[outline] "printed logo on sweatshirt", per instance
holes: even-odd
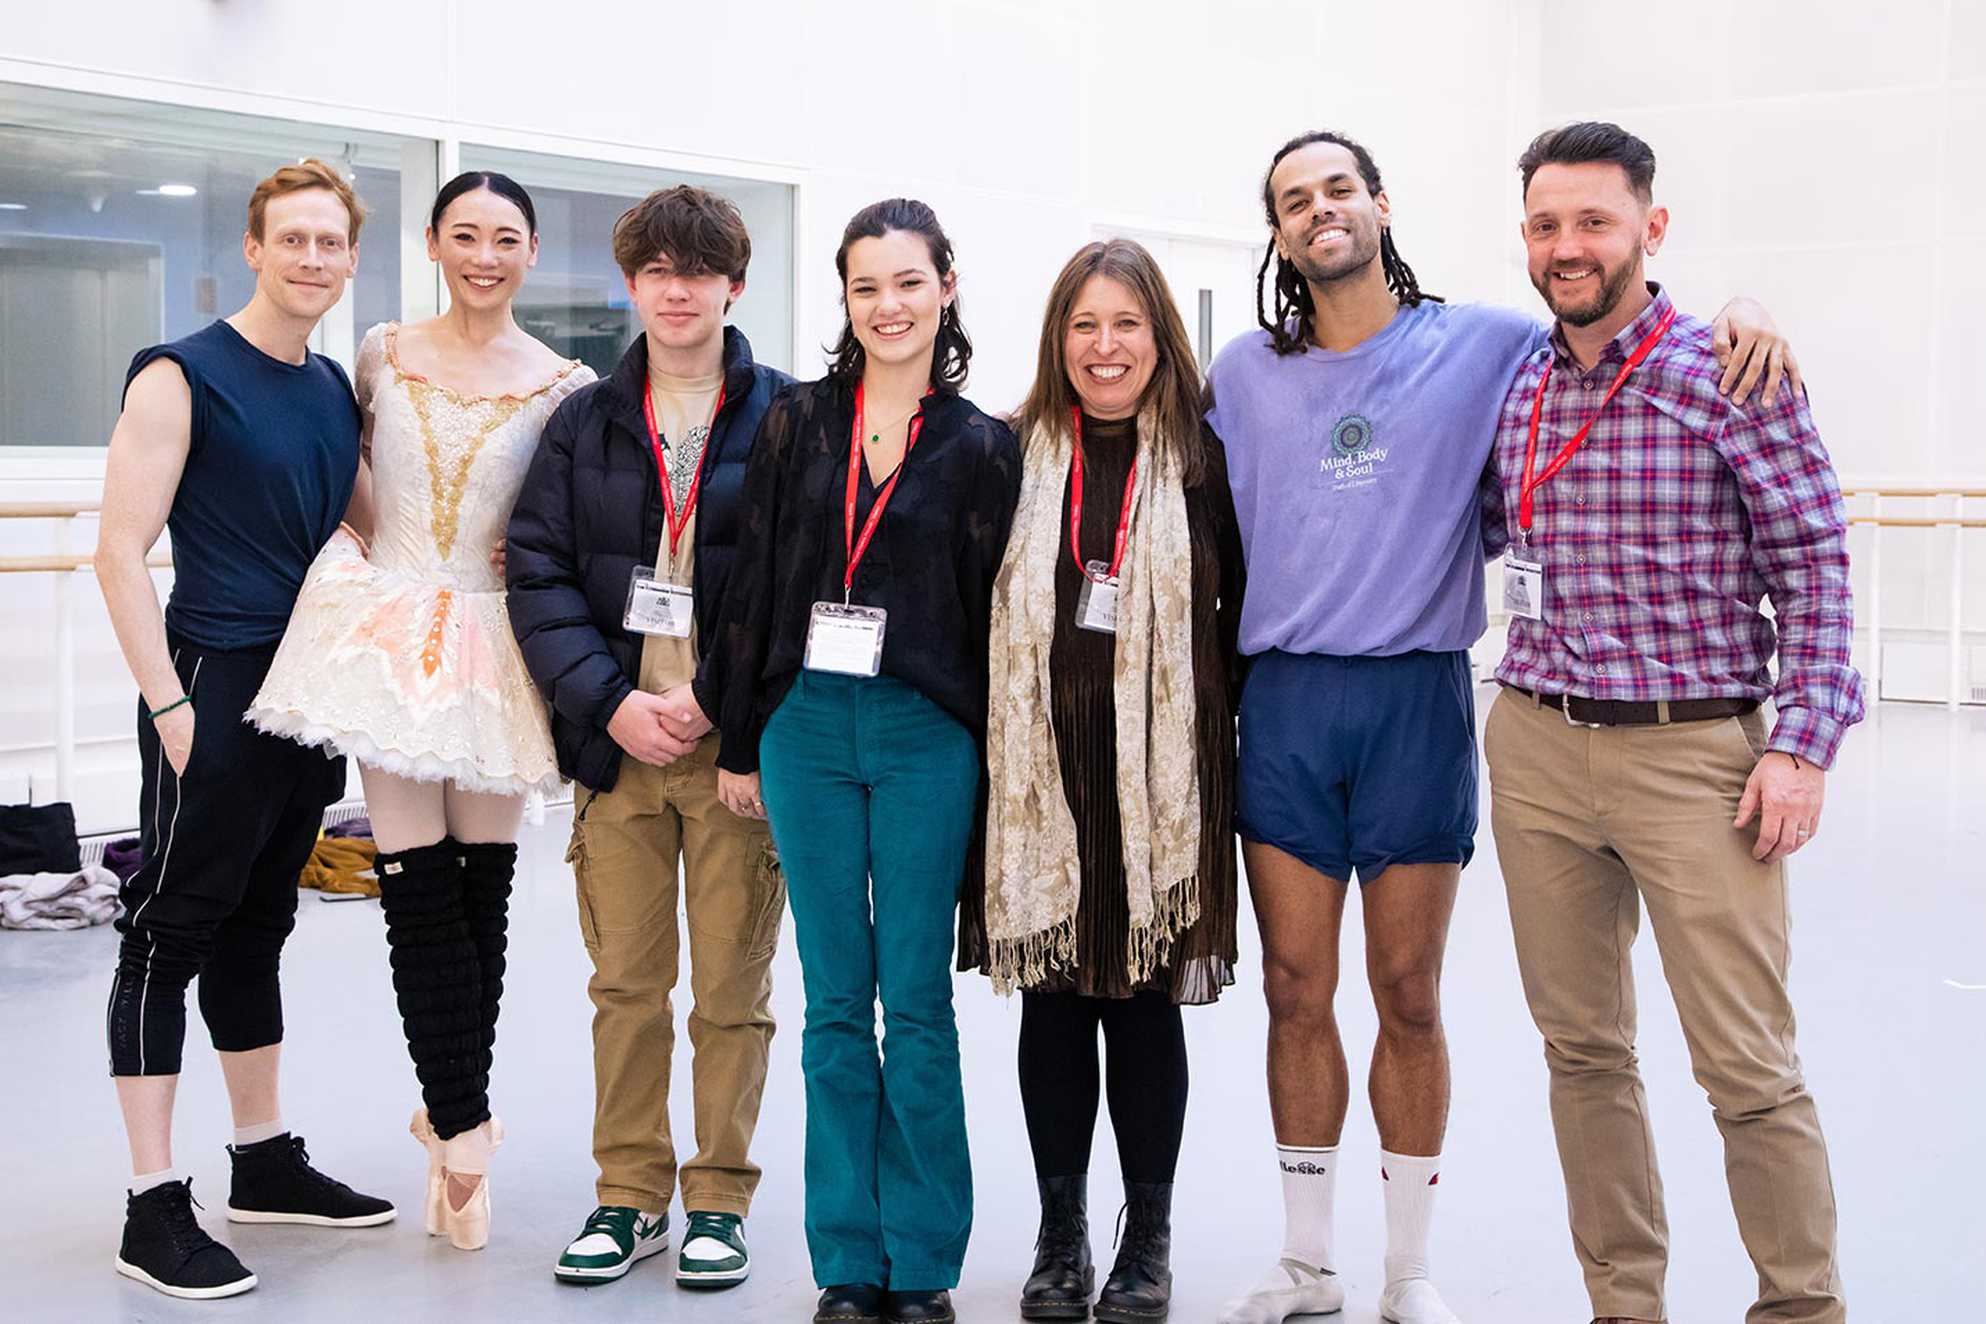
[[[1340,418],[1331,430],[1329,450],[1320,458],[1318,476],[1320,482],[1335,492],[1375,484],[1385,466],[1389,451],[1388,447],[1375,445],[1373,424],[1360,413],[1348,413]]]

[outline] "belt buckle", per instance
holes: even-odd
[[[1562,695],[1560,709],[1562,716],[1569,727],[1599,730],[1604,729],[1605,723],[1581,721],[1574,718],[1571,712],[1571,704],[1573,697],[1569,695]]]

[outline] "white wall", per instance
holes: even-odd
[[[1510,21],[1531,3],[1354,5],[1298,0],[1145,3],[883,0],[854,7],[789,0],[732,4],[349,1],[333,8],[155,0],[139,3],[25,6],[0,33],[0,79],[581,156],[606,143],[664,152],[680,168],[791,179],[799,185],[796,335],[802,372],[841,324],[831,257],[845,220],[862,205],[892,193],[923,197],[937,209],[957,245],[966,318],[977,347],[971,392],[986,407],[1010,407],[1025,390],[1047,284],[1068,254],[1102,225],[1258,244],[1260,175],[1276,145],[1306,127],[1336,126],[1364,139],[1380,160],[1396,205],[1401,245],[1429,288],[1457,297],[1500,294],[1502,234],[1481,222],[1506,206],[1499,187],[1509,119]],[[42,701],[53,662],[47,580],[0,577],[0,673],[19,678],[0,707],[0,799],[53,792],[52,719]],[[129,823],[136,776],[127,733],[131,691],[90,580],[79,583],[79,735],[77,802],[86,827]],[[5,495],[16,500],[88,495],[101,464],[82,456],[30,475],[0,459]]]
[[[857,7],[788,0],[730,3],[349,0],[335,7],[131,0],[17,7],[0,35],[0,78],[584,157],[605,144],[664,154],[676,167],[798,183],[796,330],[801,370],[840,327],[831,255],[847,216],[875,198],[905,192],[933,203],[957,244],[967,322],[978,347],[970,393],[988,408],[1012,405],[1024,390],[1047,284],[1063,259],[1101,224],[1255,245],[1263,233],[1256,192],[1269,153],[1300,129],[1334,126],[1366,141],[1386,174],[1400,248],[1430,291],[1539,309],[1522,272],[1514,156],[1542,124],[1604,113],[1654,142],[1676,227],[1658,271],[1692,307],[1709,310],[1734,290],[1760,296],[1793,335],[1813,380],[1817,411],[1843,472],[1868,477],[1986,476],[1984,334],[1968,312],[1985,296],[1986,21],[1976,0],[1723,4],[1684,0],[1659,9],[1549,0],[1410,0],[1384,5],[1313,0],[872,0]],[[50,669],[46,581],[0,576],[0,674],[40,695]],[[129,689],[92,590],[82,594],[83,699],[100,735],[127,729]],[[85,753],[99,772],[77,795],[86,822],[129,822],[130,752],[118,742]],[[51,755],[0,751],[0,796],[51,789]],[[20,699],[0,707],[0,750],[45,739],[47,716]],[[0,491],[14,499],[86,493],[96,481],[86,461],[67,485],[14,470]],[[1918,568],[1892,596],[1914,593],[1934,621],[1936,554],[1927,535]]]
[[[1986,478],[1986,147],[1986,4],[1976,0],[1888,0],[1884,3],[1678,0],[1657,8],[1541,0],[1535,110],[1508,155],[1542,127],[1577,119],[1614,119],[1649,141],[1658,156],[1656,194],[1673,214],[1667,245],[1652,267],[1688,307],[1707,313],[1734,292],[1762,299],[1792,337],[1810,384],[1814,414],[1839,471],[1850,480],[1910,485]],[[1882,606],[1885,628],[1901,627],[1885,692],[1901,697],[1942,698],[1945,678],[1945,630],[1952,616],[1952,530],[1889,530],[1883,534]],[[1986,531],[1971,531],[1960,544],[1971,568],[1962,585],[1969,644],[1986,639]],[[1865,615],[1873,597],[1871,529],[1852,532],[1858,605]],[[1948,515],[1950,502],[1891,500],[1884,515]],[[1971,666],[1970,684],[1986,685],[1984,661]]]

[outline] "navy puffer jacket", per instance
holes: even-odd
[[[652,563],[665,527],[660,482],[642,408],[648,374],[646,337],[637,337],[611,376],[573,392],[551,415],[510,519],[507,535],[507,610],[527,666],[548,703],[560,771],[592,790],[612,789],[624,753],[607,732],[608,722],[638,678],[643,639],[622,626],[632,569]],[[737,550],[744,473],[759,422],[777,391],[793,379],[776,369],[755,364],[747,337],[732,326],[724,329],[724,402],[704,454],[696,515],[693,589],[699,639],[711,637]],[[713,711],[700,682],[695,690],[707,713]]]

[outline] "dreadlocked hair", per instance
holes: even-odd
[[[1307,282],[1292,262],[1278,254],[1273,234],[1257,274],[1257,313],[1259,325],[1271,335],[1274,352],[1283,355],[1302,351],[1314,331],[1314,303]],[[1359,143],[1337,132],[1311,131],[1289,140],[1276,152],[1262,180],[1263,214],[1273,232],[1278,228],[1271,183],[1275,168],[1293,151],[1320,142],[1342,146],[1351,154],[1369,194],[1377,196],[1383,188],[1380,172],[1371,154]],[[1380,261],[1389,291],[1405,306],[1415,306],[1424,300],[1443,303],[1442,297],[1422,291],[1412,269],[1401,258],[1388,227],[1380,231]],[[1265,294],[1273,266],[1273,311],[1269,310]]]

